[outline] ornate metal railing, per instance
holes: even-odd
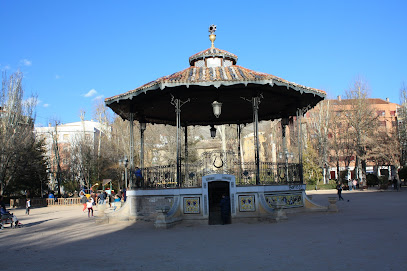
[[[217,151],[213,152],[207,152],[203,154],[201,159],[193,163],[181,163],[180,187],[201,187],[202,177],[209,174],[230,174],[236,176],[236,185],[240,186],[247,185],[256,185],[256,175],[257,171],[255,162],[247,162],[241,163],[232,152],[222,152]],[[300,165],[297,163],[284,163],[260,162],[259,169],[259,185],[282,184],[297,184],[301,183],[300,172]],[[176,165],[170,165],[150,167],[143,169],[144,183],[144,188],[173,188],[177,187]]]

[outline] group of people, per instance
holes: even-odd
[[[113,207],[113,210],[116,211],[117,207],[120,207],[121,201],[126,201],[126,195],[125,191],[114,195],[106,193],[106,191],[104,191],[99,194],[93,193],[88,197],[83,193],[80,194],[81,198],[80,202],[83,204],[83,211],[84,213],[87,208],[88,212],[88,217],[94,216],[93,215],[93,206],[95,206],[98,204],[103,205],[108,203],[109,207]]]

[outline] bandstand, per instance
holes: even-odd
[[[140,123],[140,165],[144,178],[143,188],[135,188],[134,181],[130,178],[130,186],[127,192],[127,201],[121,212],[122,217],[138,220],[154,220],[159,215],[163,224],[170,224],[176,221],[196,221],[212,224],[218,224],[220,215],[219,204],[222,193],[230,197],[230,221],[270,218],[281,208],[293,210],[307,207],[303,181],[301,145],[299,147],[297,163],[288,163],[288,155],[285,131],[290,119],[294,118],[298,120],[310,109],[326,97],[326,93],[320,90],[303,86],[269,74],[258,72],[236,65],[238,57],[231,53],[214,47],[216,25],[209,28],[211,47],[188,58],[190,66],[186,69],[158,79],[135,89],[106,99],[104,103],[122,118],[129,121],[130,131],[130,169],[134,169],[134,156],[133,127],[135,120]],[[215,125],[235,124],[240,142],[241,126],[249,124],[253,125],[254,158],[252,163],[243,163],[235,157],[233,150],[217,152],[215,156],[207,155],[201,162],[189,163],[188,158],[188,141],[184,142],[184,151],[181,146],[181,136],[182,126],[187,140],[188,126],[210,126],[211,134],[216,132]],[[144,132],[146,123],[157,124],[166,124],[176,126],[176,164],[151,167],[144,167]],[[259,151],[259,122],[263,120],[276,120],[281,119],[282,140],[285,158],[285,162],[261,161]],[[218,159],[219,165],[215,165],[214,159]],[[180,159],[183,150],[185,159]]]

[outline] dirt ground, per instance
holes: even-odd
[[[122,222],[118,224],[99,224],[82,212],[82,206],[33,208],[29,216],[21,209],[13,210],[25,227],[14,229],[6,228],[0,232],[0,270],[146,270],[340,270],[381,270],[407,270],[406,252],[407,248],[407,218],[406,214],[407,200],[407,190],[399,192],[344,191],[343,196],[345,200],[337,203],[339,213],[329,213],[325,212],[289,214],[288,220],[278,223],[236,223],[228,225],[192,225],[180,224],[168,230],[159,230],[154,228],[152,223],[136,223]],[[306,192],[313,195],[313,200],[322,205],[328,205],[328,196],[336,195],[334,190]]]

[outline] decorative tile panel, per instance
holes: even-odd
[[[251,212],[255,211],[254,195],[250,195],[246,196],[247,195],[243,196],[244,195],[240,196],[239,197],[239,210],[242,212]]]
[[[267,204],[270,208],[273,208],[276,203],[284,203],[285,208],[296,207],[302,207],[303,203],[302,194],[268,194],[270,195],[265,195],[265,199]]]
[[[184,206],[183,204],[185,214],[199,214],[200,212],[200,198],[198,197],[185,197],[184,200]]]

